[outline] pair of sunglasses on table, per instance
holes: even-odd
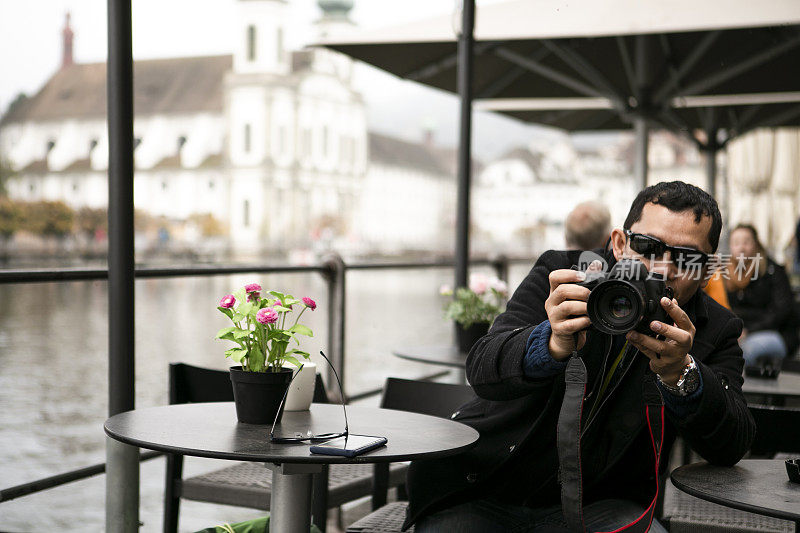
[[[625,234],[631,249],[646,258],[653,260],[661,259],[667,251],[669,251],[671,262],[681,271],[694,267],[707,265],[711,260],[712,256],[694,248],[668,245],[656,237],[634,232],[630,230],[625,230]]]
[[[293,435],[274,435],[278,417],[282,410],[292,383],[305,365],[301,364],[297,371],[294,373],[279,405],[278,411],[272,425],[270,432],[270,441],[274,443],[300,443],[304,442],[315,443],[319,443],[341,437],[348,437],[349,433],[345,402],[345,398],[341,382],[334,366],[321,350],[320,354],[332,369],[338,385],[344,416],[344,431],[340,432],[333,432],[318,434],[312,434],[310,431],[305,434],[297,433]]]

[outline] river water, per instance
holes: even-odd
[[[0,478],[0,489],[105,461],[105,439],[101,425],[107,416],[108,295],[105,282],[51,283],[0,285]],[[221,297],[248,282],[259,282],[265,287],[315,299],[320,307],[312,313],[306,311],[302,321],[312,328],[316,336],[303,344],[311,354],[327,347],[327,289],[319,274],[246,275],[136,281],[136,407],[146,407],[167,404],[167,364],[175,360],[222,370],[229,366],[223,355],[227,343],[213,339],[217,329],[226,326],[226,318],[214,308]],[[449,269],[399,271],[352,271],[347,274],[346,383],[347,394],[380,387],[387,376],[417,377],[440,369],[391,356],[393,347],[449,341],[452,326],[442,318],[438,288],[453,277]],[[11,532],[67,531],[98,532],[104,529],[105,476],[99,476],[0,504],[0,530]],[[156,459],[141,464],[141,531],[161,530],[164,460]],[[179,530],[193,531],[225,521],[231,522],[258,516],[258,511],[183,501]],[[220,467],[225,462],[187,458],[185,476]],[[512,267],[510,283],[513,289],[527,272],[528,266]]]

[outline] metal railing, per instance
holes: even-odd
[[[153,267],[137,267],[133,273],[137,279],[214,276],[256,273],[274,274],[318,272],[326,282],[330,305],[328,313],[328,345],[331,359],[344,383],[345,365],[344,355],[346,316],[346,272],[350,270],[397,270],[453,268],[455,264],[454,260],[448,259],[421,261],[360,263],[346,264],[338,254],[330,254],[320,265],[296,266],[265,266],[239,265],[159,268]],[[108,270],[75,268],[70,269],[12,270],[0,271],[0,284],[87,281],[108,280]],[[94,476],[106,472],[106,462],[73,470],[0,490],[0,503]],[[505,256],[497,256],[493,258],[477,258],[469,262],[473,266],[491,266],[499,278],[507,282],[511,263],[530,263],[530,258],[509,258]],[[351,395],[345,394],[348,402],[366,399],[380,394],[383,388],[379,387]],[[164,455],[159,452],[141,452],[139,462]],[[447,375],[446,371],[418,377],[424,381]]]

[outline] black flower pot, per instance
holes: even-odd
[[[456,323],[456,344],[460,351],[464,353],[469,352],[473,345],[482,337],[488,333],[491,324],[487,322],[473,323],[470,327],[465,328],[460,324]]]
[[[241,366],[230,367],[230,373],[238,421],[242,423],[255,424],[272,424],[277,414],[279,423],[283,410],[278,414],[281,401],[288,388],[293,374],[291,369],[283,368],[278,372],[251,372],[243,371]]]

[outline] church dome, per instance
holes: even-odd
[[[351,9],[353,8],[354,0],[318,0],[318,5],[326,16],[341,17],[346,17]]]

